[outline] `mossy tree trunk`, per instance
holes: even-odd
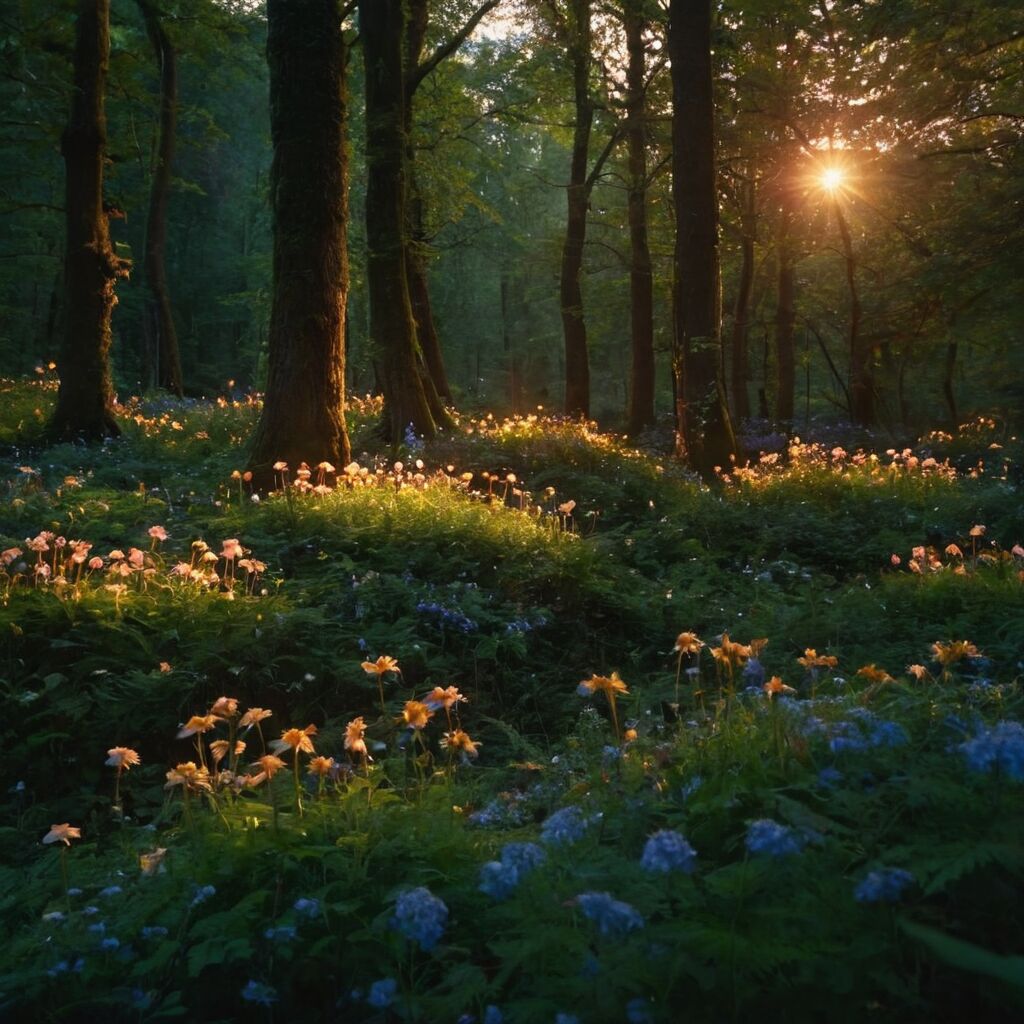
[[[740,221],[741,237],[741,267],[734,308],[731,339],[731,358],[732,406],[737,422],[750,418],[748,385],[750,377],[748,340],[750,308],[755,268],[755,253],[757,224],[756,205],[756,189],[753,167],[749,177],[740,185],[741,205]]]
[[[673,288],[673,361],[676,380],[676,453],[698,472],[709,477],[717,466],[727,469],[736,447],[722,379],[721,298],[711,51],[711,0],[671,0],[668,49],[671,62],[673,105],[673,193],[676,229]]]
[[[347,48],[339,0],[270,0],[267,7],[271,129],[274,152],[270,182],[273,225],[273,288],[269,335],[268,381],[263,411],[254,437],[250,465],[260,486],[273,483],[272,463],[282,459],[294,470],[302,460],[313,466],[324,460],[340,468],[351,459],[344,417],[345,379],[345,315],[348,289],[347,224],[348,167],[345,135],[348,107],[346,88]]]
[[[165,256],[166,252],[168,207],[176,136],[177,106],[177,64],[175,48],[162,23],[160,12],[149,0],[137,0],[159,70],[159,122],[146,228],[144,267],[148,292],[145,314],[146,332],[153,341],[146,347],[155,356],[152,360],[156,385],[179,396],[183,395],[183,386],[180,353],[167,280]]]
[[[110,373],[111,315],[116,302],[115,285],[118,277],[127,275],[127,266],[113,251],[103,199],[103,177],[106,142],[105,91],[109,57],[109,0],[78,0],[75,34],[72,104],[61,147],[66,169],[65,203],[66,241],[64,272],[64,338],[59,368],[60,386],[56,407],[47,431],[52,438],[94,440],[120,434],[113,412],[113,392]]]

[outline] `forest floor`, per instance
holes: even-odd
[[[288,1019],[509,1024],[749,1020],[910,1021],[1009,1020],[1024,1009],[1024,699],[1024,445],[990,419],[895,450],[863,451],[796,441],[709,486],[589,426],[552,419],[465,417],[444,441],[396,456],[370,448],[376,401],[352,403],[353,466],[283,472],[277,494],[252,496],[242,471],[257,402],[133,401],[120,410],[123,438],[95,448],[31,445],[54,400],[54,381],[0,382],[0,777],[0,908],[6,939],[0,958],[0,1017],[41,1020]]]

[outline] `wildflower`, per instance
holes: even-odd
[[[150,852],[140,854],[139,858],[141,873],[143,877],[151,877],[158,873],[163,873],[166,869],[163,862],[167,852],[167,848],[158,848]]]
[[[675,653],[691,655],[698,654],[705,645],[693,632],[682,632],[678,636],[673,649]]]
[[[205,902],[216,895],[216,888],[212,885],[208,884],[198,888],[195,893],[190,903],[190,907],[195,907]]]
[[[239,725],[240,728],[249,728],[272,716],[272,712],[263,708],[253,707],[246,711],[240,720]]]
[[[541,847],[533,843],[508,843],[503,847],[499,861],[488,862],[481,867],[479,890],[499,900],[507,898],[515,889],[525,876],[541,865],[546,859],[546,854]]]
[[[141,762],[140,757],[136,751],[126,747],[115,747],[108,750],[108,758],[104,764],[115,767],[121,770],[128,770],[133,766],[138,766]]]
[[[641,859],[641,866],[645,871],[665,873],[677,871],[689,874],[694,870],[696,853],[683,835],[676,831],[668,830],[661,830],[648,837]]]
[[[736,668],[742,665],[753,653],[750,646],[732,642],[727,632],[722,634],[720,645],[711,649],[712,654],[716,661],[723,665],[731,679]]]
[[[904,729],[899,723],[891,721],[882,721],[877,724],[869,735],[869,743],[875,747],[887,747],[891,748],[901,746],[908,742],[908,737]]]
[[[791,694],[796,693],[795,689],[783,683],[781,679],[777,676],[773,676],[768,682],[764,683],[762,688],[770,700],[780,694]]]
[[[211,742],[209,746],[214,764],[219,764],[227,755],[231,746],[229,741],[225,739],[220,739]],[[242,754],[248,745],[243,741],[239,740],[234,743],[234,755],[238,756]]]
[[[418,943],[423,951],[428,952],[435,947],[443,935],[448,919],[448,908],[442,900],[435,896],[425,887],[419,887],[403,892],[396,901],[395,913],[390,922],[391,926],[406,937]]]
[[[437,686],[428,694],[424,698],[423,702],[430,708],[435,711],[443,708],[447,713],[456,704],[460,702],[467,702],[467,698],[462,695],[454,685],[444,688]]]
[[[283,731],[280,739],[272,741],[270,745],[273,750],[279,754],[289,749],[293,750],[296,754],[301,751],[314,754],[314,748],[310,737],[318,732],[316,725],[310,725],[303,729],[293,728]]]
[[[578,684],[577,691],[580,696],[588,696],[598,692],[604,693],[608,702],[614,730],[617,738],[620,734],[617,712],[616,694],[629,694],[629,689],[614,670],[610,677],[592,675],[590,679],[582,681]]]
[[[169,535],[164,527],[159,525],[154,525],[147,531],[149,536],[155,541],[162,542],[168,540],[170,535]]]
[[[571,805],[555,812],[546,819],[541,828],[541,841],[549,845],[568,845],[581,839],[590,825],[596,818],[586,818],[581,808],[575,805]]]
[[[70,839],[81,839],[81,832],[80,828],[71,826],[67,823],[51,825],[50,831],[43,837],[42,842],[45,844],[50,844],[58,842],[63,842],[66,846],[70,846]]]
[[[222,718],[232,718],[236,716],[238,712],[238,700],[232,697],[222,696],[215,701],[210,710],[210,715]]]
[[[748,851],[753,854],[763,854],[773,857],[784,857],[801,852],[805,840],[793,829],[770,819],[759,819],[750,823],[745,840]]]
[[[926,679],[931,678],[931,675],[925,666],[920,664],[907,665],[906,672],[919,682],[922,682]]]
[[[884,669],[880,668],[874,664],[868,664],[858,669],[856,675],[862,677],[869,683],[873,685],[879,685],[896,682]]]
[[[654,1024],[654,1018],[651,1012],[649,1001],[641,997],[637,997],[629,1001],[626,1007],[626,1016],[627,1024]]]
[[[123,890],[121,886],[117,885],[111,885],[100,891],[99,896],[102,898],[110,898],[110,897],[122,894]]]
[[[58,923],[64,921],[66,916],[65,913],[59,910],[55,910],[42,914],[42,921],[49,923]]]
[[[160,673],[165,674],[172,672],[172,668],[171,664],[165,661],[161,661],[158,666]]]
[[[372,982],[366,1000],[369,1005],[377,1008],[384,1009],[391,1005],[394,1000],[397,990],[397,981],[393,978],[385,978]]]
[[[185,738],[212,730],[221,720],[212,714],[202,716],[192,716],[179,730],[177,734],[177,738]]]
[[[600,934],[607,936],[626,934],[631,931],[644,927],[644,920],[637,910],[629,904],[615,899],[609,893],[590,892],[578,895],[576,900],[584,916],[596,923]]]
[[[165,926],[144,926],[140,931],[140,936],[145,940],[165,938],[168,934],[168,930]]]
[[[320,913],[321,905],[318,899],[312,898],[300,897],[293,905],[293,909],[300,915],[311,919],[317,917]]]
[[[966,659],[979,657],[980,653],[974,644],[965,640],[945,643],[941,642],[932,643],[932,650],[936,659],[945,669]]]
[[[972,738],[960,744],[958,748],[964,755],[971,770],[985,774],[997,770],[1004,773],[1014,781],[1024,781],[1024,726],[1020,722],[1004,720],[989,728],[983,729]]]
[[[257,759],[256,763],[261,769],[259,773],[251,778],[251,785],[256,786],[260,785],[264,781],[268,781],[272,779],[277,772],[285,767],[283,760],[272,754],[267,754]]]
[[[985,535],[986,529],[985,525],[978,524],[971,527],[969,531],[969,536],[973,538],[981,537]]]
[[[308,766],[308,774],[322,778],[324,778],[329,775],[335,766],[335,762],[333,757],[316,756],[312,758]]]
[[[208,770],[204,767],[199,767],[193,761],[180,763],[173,769],[166,771],[165,790],[180,786],[189,791],[210,790],[212,789]]]
[[[366,729],[364,720],[361,716],[350,721],[346,727],[344,743],[344,748],[354,755],[364,759],[368,758],[368,752],[364,737]]]
[[[361,666],[367,674],[381,676],[389,672],[400,672],[397,660],[389,656],[381,655],[375,662],[365,661],[361,663]]]
[[[281,941],[287,942],[292,941],[297,937],[298,931],[296,927],[291,925],[281,925],[274,927],[268,927],[264,932],[264,936],[267,940],[276,942]]]
[[[801,665],[809,671],[813,673],[817,670],[823,668],[834,668],[838,665],[838,660],[835,656],[825,655],[818,655],[816,650],[811,647],[805,650],[804,656],[796,659],[797,663]]]
[[[482,1024],[504,1024],[504,1018],[499,1008],[493,1004],[489,1004],[485,1009]]]
[[[222,551],[220,557],[230,561],[244,556],[244,549],[237,538],[230,538],[222,542]]]
[[[472,740],[468,734],[462,729],[457,729],[452,732],[445,733],[441,745],[453,751],[459,751],[463,759],[470,758],[474,759],[478,757],[478,747],[481,742]]]
[[[858,902],[867,903],[877,902],[894,903],[899,901],[907,888],[916,882],[913,874],[901,868],[884,868],[870,872],[856,887],[853,895]]]
[[[270,986],[251,979],[241,991],[241,996],[243,1000],[265,1006],[270,1007],[278,998],[276,990]]]
[[[433,715],[433,711],[424,703],[414,700],[405,701],[401,720],[412,729],[417,730],[424,729]]]
[[[112,937],[106,937],[101,940],[100,947],[102,951],[113,952],[120,948],[120,942],[116,937],[110,936]]]

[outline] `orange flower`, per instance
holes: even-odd
[[[469,701],[459,692],[455,686],[444,688],[437,686],[428,694],[424,697],[424,701],[428,706],[435,710],[442,708],[447,712],[457,703]]]
[[[396,659],[386,655],[381,655],[375,662],[365,661],[361,663],[361,666],[368,674],[380,677],[387,673],[392,671],[397,672],[401,672]]]
[[[195,791],[212,789],[209,774],[206,768],[198,766],[193,762],[180,763],[173,769],[167,771],[165,789],[170,789],[179,786]]]
[[[129,770],[132,766],[138,766],[141,762],[140,757],[136,751],[126,747],[115,747],[108,750],[108,757],[106,765],[115,767],[119,769]]]
[[[261,771],[257,774],[249,778],[249,784],[256,786],[260,785],[264,781],[270,781],[276,773],[285,767],[284,762],[278,757],[272,754],[266,754],[257,759],[256,764],[260,767]]]
[[[932,650],[937,660],[945,667],[959,662],[965,659],[979,656],[979,651],[973,643],[963,640],[961,641],[953,641],[948,643],[936,642],[932,644]]]
[[[891,683],[896,681],[883,669],[873,664],[863,666],[857,670],[856,675],[865,678],[870,684],[880,684]]]
[[[614,670],[610,677],[594,675],[588,680],[581,681],[578,685],[577,689],[581,696],[598,692],[603,692],[609,697],[617,693],[628,694],[629,692],[626,685]]]
[[[401,721],[402,720],[410,727],[414,729],[423,729],[427,724],[433,715],[433,711],[425,704],[419,701],[414,700],[410,700],[405,702]]]
[[[815,649],[807,648],[805,652],[804,656],[796,659],[797,663],[809,670],[821,668],[834,668],[838,665],[838,660],[835,656],[823,655],[818,655]]]
[[[162,864],[167,852],[167,848],[158,848],[150,852],[140,854],[139,858],[141,873],[145,877],[151,877],[158,873],[162,873],[166,870]]]
[[[689,632],[683,632],[678,635],[673,651],[680,654],[698,654],[704,646],[704,642],[699,639],[695,633]]]
[[[177,734],[177,738],[186,738],[197,734],[201,734],[211,730],[219,723],[220,719],[213,715],[209,714],[204,716],[192,716],[186,724],[180,728]]]
[[[216,765],[227,756],[229,749],[229,741],[224,739],[221,739],[210,742],[210,748],[214,764]],[[234,752],[236,756],[241,755],[246,748],[246,743],[240,740],[235,743]]]
[[[344,748],[354,754],[366,758],[368,753],[364,737],[366,729],[364,719],[360,716],[349,722],[346,728],[344,743]]]
[[[263,708],[253,707],[244,713],[238,725],[243,728],[252,726],[272,716],[272,712]]]
[[[906,670],[908,674],[914,677],[919,682],[923,682],[925,679],[930,678],[930,674],[925,666],[920,664],[913,664],[907,666]]]
[[[767,682],[763,684],[763,690],[770,699],[779,694],[791,694],[797,691],[783,682],[779,676],[772,676]]]
[[[238,700],[232,697],[222,696],[215,701],[210,710],[210,715],[226,718],[231,718],[238,714]]]
[[[80,828],[71,826],[67,823],[51,825],[50,831],[43,837],[42,842],[45,844],[50,844],[58,842],[63,842],[66,846],[70,846],[70,839],[81,839],[81,832]]]
[[[730,641],[728,633],[723,633],[720,646],[711,649],[713,657],[728,668],[730,672],[740,665],[751,656],[751,647]]]
[[[329,775],[335,765],[333,757],[317,756],[311,759],[308,768],[308,774],[324,778]]]
[[[478,742],[472,740],[464,730],[457,729],[449,733],[445,733],[441,744],[451,750],[459,751],[467,758],[478,758],[478,746],[483,745]]]
[[[283,731],[280,739],[271,742],[270,746],[277,753],[281,753],[288,749],[298,752],[314,753],[314,748],[310,738],[318,732],[316,725],[310,725],[303,729],[293,728]]]

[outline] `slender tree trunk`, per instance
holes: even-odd
[[[269,337],[268,381],[263,411],[254,438],[250,464],[260,485],[274,481],[273,462],[286,461],[293,472],[303,460],[314,466],[324,460],[339,468],[351,459],[344,415],[345,355],[344,325],[348,291],[347,224],[348,161],[346,147],[347,92],[346,85],[347,49],[338,0],[270,0],[267,7],[271,129],[274,152],[270,183],[273,223],[273,290]]]
[[[949,418],[949,427],[951,431],[955,432],[959,429],[960,419],[954,384],[954,378],[958,355],[958,342],[954,340],[947,343],[942,384],[942,390]]]
[[[627,74],[627,137],[629,190],[628,195],[628,214],[631,248],[630,286],[631,308],[631,341],[632,359],[629,400],[628,430],[633,436],[654,423],[655,378],[652,267],[648,240],[646,192],[647,194],[646,64],[643,34],[646,23],[641,0],[630,0],[624,5],[623,18],[628,55]]]
[[[420,372],[422,362],[409,292],[406,256],[407,202],[405,119],[406,84],[404,75],[405,21],[403,0],[359,0],[359,21],[365,68],[366,112],[366,201],[367,271],[371,340],[384,394],[384,434],[393,443],[399,442],[409,424],[418,435],[432,439],[437,428]]]
[[[591,0],[571,0],[571,25],[568,38],[569,55],[572,64],[575,113],[570,175],[567,191],[567,222],[560,269],[560,306],[565,348],[565,387],[564,410],[567,415],[590,417],[590,370],[581,280],[590,191],[587,180],[589,148],[594,112],[590,89],[591,43]]]
[[[96,440],[121,433],[113,415],[113,392],[110,373],[111,319],[117,278],[127,275],[127,265],[115,255],[110,241],[108,218],[103,205],[103,171],[106,141],[105,88],[109,57],[109,0],[79,0],[75,33],[74,82],[70,119],[61,139],[66,171],[66,245],[64,269],[64,345],[59,367],[60,387],[55,412],[47,430],[55,438]]]
[[[848,225],[838,197],[833,202],[842,244],[845,272],[850,304],[848,338],[848,348],[850,364],[849,383],[852,422],[859,425],[872,426],[875,422],[875,385],[872,364],[872,345],[864,345],[861,335],[861,307],[856,280],[856,260]]]
[[[137,0],[160,72],[159,89],[159,103],[160,111],[156,151],[151,183],[144,252],[144,267],[148,292],[145,315],[149,323],[156,350],[155,368],[157,385],[179,396],[183,394],[181,360],[167,280],[165,261],[168,207],[175,142],[177,111],[177,70],[175,49],[162,24],[159,12],[149,0]]]
[[[750,416],[748,385],[750,377],[748,347],[749,313],[755,265],[756,223],[756,196],[754,179],[752,175],[750,180],[743,185],[740,223],[741,229],[741,269],[734,309],[731,342],[731,367],[733,411],[737,420],[741,422]]]
[[[776,359],[776,420],[788,426],[792,424],[795,414],[795,361],[796,283],[791,234],[792,212],[788,198],[783,205],[778,246],[778,287],[775,323]]]
[[[676,419],[676,454],[703,476],[710,476],[717,465],[727,469],[737,450],[721,377],[721,301],[711,51],[711,0],[670,0],[669,55],[671,62],[673,101],[673,194],[676,232],[673,281],[674,371],[677,378]]]

